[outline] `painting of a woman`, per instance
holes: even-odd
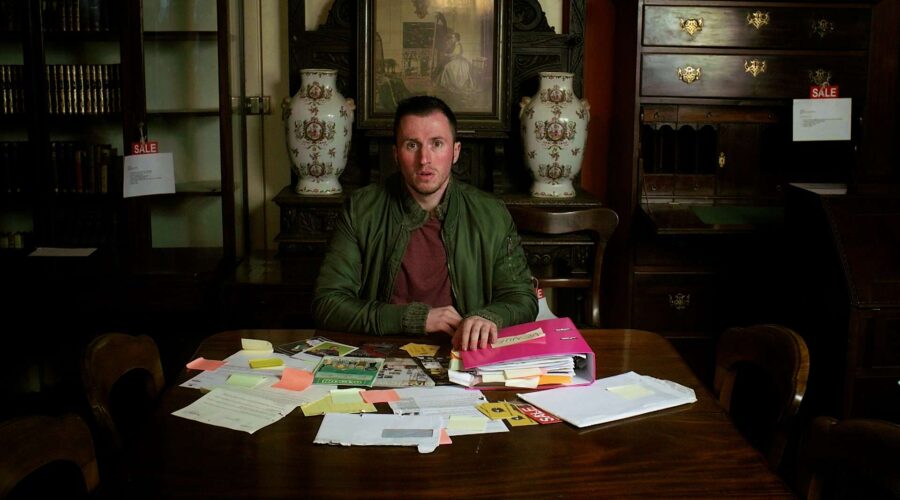
[[[463,49],[458,32],[453,32],[450,36],[448,43],[448,49],[446,53],[448,61],[444,66],[438,80],[438,85],[453,92],[474,92],[477,87],[471,73],[471,63],[463,57]]]

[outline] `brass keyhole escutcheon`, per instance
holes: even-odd
[[[764,26],[768,24],[770,20],[770,16],[768,12],[756,11],[747,15],[747,20],[749,25],[754,26],[758,31]]]
[[[760,74],[765,72],[767,66],[765,60],[754,59],[752,60],[745,60],[744,64],[745,72],[750,73],[753,77],[757,77]]]
[[[690,84],[700,79],[702,71],[700,67],[685,66],[684,68],[677,68],[677,78],[687,84]]]
[[[697,32],[698,33],[702,31],[703,23],[703,18],[692,18],[688,19],[680,18],[679,21],[680,25],[680,29],[688,34],[688,35],[693,38]]]
[[[724,152],[720,152],[718,159],[718,166],[720,169],[725,167],[726,163],[726,156]]]

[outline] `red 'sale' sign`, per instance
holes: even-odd
[[[826,85],[824,86],[810,86],[810,99],[833,98],[839,98],[839,86],[833,85]]]
[[[144,142],[140,142],[132,143],[131,153],[135,155],[140,154],[153,154],[159,152],[158,147],[158,141],[148,141]]]

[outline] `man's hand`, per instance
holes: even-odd
[[[497,340],[498,332],[497,324],[480,316],[471,316],[463,320],[453,335],[453,345],[454,349],[469,350],[486,347],[489,342],[492,343]]]
[[[426,319],[425,331],[429,333],[436,332],[443,332],[453,336],[462,319],[461,315],[457,312],[453,306],[445,306],[430,309]]]

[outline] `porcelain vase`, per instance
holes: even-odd
[[[287,147],[297,181],[294,191],[302,195],[331,195],[343,192],[338,178],[345,169],[350,147],[355,106],[353,99],[343,97],[336,87],[337,70],[327,69],[301,69],[301,87],[284,107],[284,119]]]
[[[539,92],[534,96],[521,98],[520,109],[521,133],[526,165],[531,172],[534,180],[531,189],[531,195],[537,197],[560,198],[574,197],[576,193],[573,182],[581,169],[589,119],[589,105],[586,99],[580,99],[574,95],[572,88],[574,74],[561,72],[541,72]]]

